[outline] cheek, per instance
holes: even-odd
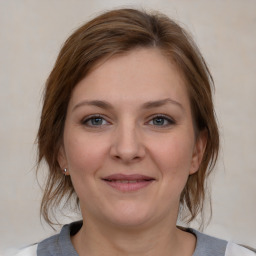
[[[76,133],[74,134],[70,133],[69,132],[70,136],[66,136],[65,144],[66,154],[67,159],[70,170],[71,175],[85,175],[93,173],[97,171],[103,163],[105,157],[106,151],[106,143],[100,138],[96,136],[86,136],[82,133]]]
[[[190,169],[192,160],[193,150],[193,142],[190,138],[185,135],[179,136],[174,136],[164,140],[157,145],[159,145],[155,151],[154,158],[156,163],[161,171],[161,173],[167,181],[172,180],[178,181],[180,177],[183,184],[185,179],[186,180],[189,174]]]
[[[104,164],[106,152],[106,144],[99,137],[87,136],[82,132],[70,132],[66,134],[70,135],[65,137],[64,138],[64,142],[67,160],[70,174],[73,185],[76,192],[79,198],[81,203],[88,204],[88,197],[91,201],[93,197],[97,197],[96,188],[96,181],[99,174],[98,169],[99,171]],[[94,191],[94,193],[91,192]]]

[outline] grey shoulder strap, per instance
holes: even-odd
[[[225,256],[225,253],[227,245],[227,241],[210,236],[203,234],[195,230],[190,229],[191,232],[195,234],[197,238],[197,242],[195,251],[193,255],[194,256],[204,256],[208,255],[221,256]]]
[[[62,229],[60,233],[60,234],[55,235],[44,240],[38,244],[37,253],[38,256],[78,256],[78,255],[74,248],[70,239],[70,233],[71,225],[65,225]]]

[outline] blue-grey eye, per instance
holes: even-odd
[[[166,124],[166,120],[163,118],[158,117],[153,119],[153,124],[156,125],[162,125]]]
[[[157,116],[153,118],[152,118],[149,123],[150,125],[157,126],[166,126],[174,124],[174,121],[171,119],[167,117],[163,116]]]
[[[94,125],[102,125],[103,123],[103,118],[97,117],[93,118],[91,118],[91,124]]]
[[[92,117],[94,116],[90,117],[82,121],[82,124],[88,126],[101,126],[107,124],[107,122],[103,117],[97,116]]]

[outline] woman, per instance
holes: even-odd
[[[189,223],[203,210],[205,194],[206,180],[215,164],[218,155],[219,143],[218,129],[215,118],[211,92],[212,77],[197,47],[187,33],[177,24],[162,14],[151,14],[131,9],[121,9],[102,14],[75,31],[66,42],[47,81],[38,136],[39,163],[45,159],[49,167],[49,172],[40,211],[48,224],[53,224],[51,212],[64,201],[67,205],[76,199],[82,214],[83,221],[65,225],[60,233],[26,249],[22,253],[38,255],[175,255],[189,256],[255,255],[253,252],[230,242],[207,236],[197,231],[176,226],[178,215]]]

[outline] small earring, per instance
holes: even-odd
[[[63,172],[65,176],[66,174],[67,176],[67,168],[64,168]]]

